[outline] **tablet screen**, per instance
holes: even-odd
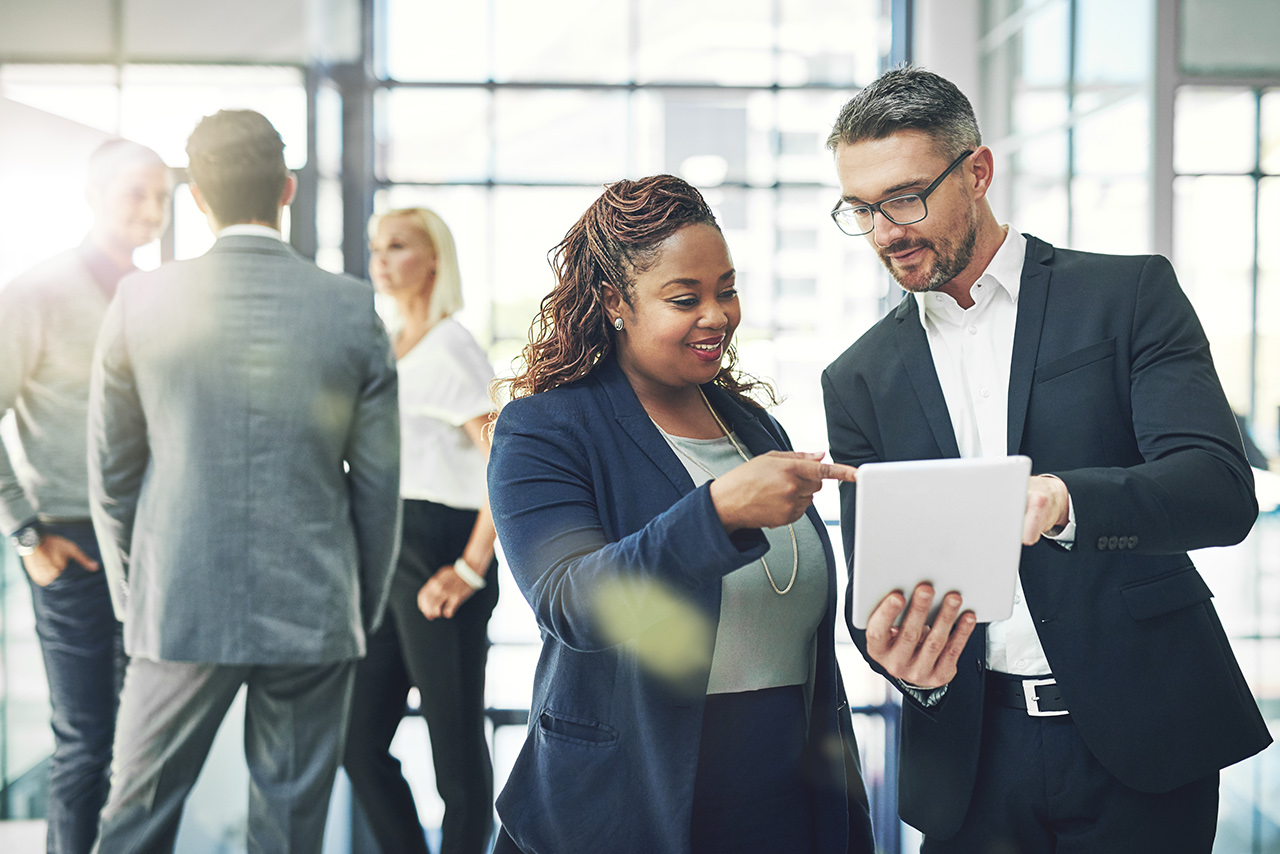
[[[863,464],[858,468],[854,552],[851,571],[853,625],[862,629],[875,605],[896,589],[908,597],[919,582],[930,581],[937,592],[932,622],[946,592],[960,592],[965,610],[973,610],[979,622],[1001,621],[1011,616],[1021,551],[1021,534],[1031,462],[1025,455],[995,458],[925,460]]]

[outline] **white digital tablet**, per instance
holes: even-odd
[[[909,598],[916,584],[929,581],[937,591],[929,621],[931,625],[946,593],[956,590],[963,598],[963,610],[972,610],[980,623],[1002,620],[1011,616],[1021,552],[1021,535],[1031,463],[1027,456],[996,458],[926,460],[864,464],[858,468],[855,541],[852,568],[852,618],[855,628],[865,628],[870,613],[885,596],[896,590]]]

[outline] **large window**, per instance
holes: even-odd
[[[268,116],[286,141],[286,159],[291,170],[307,165],[307,102],[302,69],[280,66],[0,64],[0,97],[15,103],[13,121],[22,123],[12,137],[24,141],[9,168],[0,167],[0,185],[5,190],[0,205],[0,284],[80,239],[90,226],[90,213],[83,201],[86,159],[96,145],[111,136],[123,136],[153,147],[172,168],[186,168],[185,140],[201,118],[223,108],[256,109]],[[183,258],[201,254],[213,241],[212,235],[186,190],[180,187],[175,197],[172,257]],[[160,243],[140,250],[134,261],[149,268],[161,263]]]
[[[1174,188],[1175,262],[1212,343],[1215,362],[1234,409],[1250,418],[1255,439],[1274,454],[1280,447],[1280,257],[1275,237],[1280,234],[1280,87],[1242,87],[1205,84],[1187,84],[1178,89],[1175,103]]]
[[[1151,250],[1151,89],[1154,72],[1154,0],[1128,0],[1119,4],[1102,0],[1052,0],[1028,4],[1013,0],[984,0],[983,7],[982,76],[983,132],[996,154],[998,173],[1005,177],[993,187],[996,215],[1049,242],[1097,251],[1136,252]]]
[[[1280,234],[1280,49],[1274,37],[1280,6],[1246,0],[982,0],[980,120],[1005,177],[996,184],[993,205],[999,218],[1058,244],[1082,250],[1126,253],[1160,252],[1170,257],[1207,333],[1218,372],[1230,402],[1261,449],[1274,459],[1280,451],[1280,257],[1275,237]],[[1280,728],[1280,623],[1274,583],[1280,551],[1279,477],[1259,470],[1259,496],[1266,511],[1242,545],[1195,554],[1237,656],[1273,732]],[[1220,820],[1215,852],[1271,851],[1280,837],[1274,800],[1277,771],[1272,750],[1223,771]]]
[[[664,172],[683,176],[703,190],[719,216],[737,266],[744,309],[739,350],[745,369],[776,380],[789,399],[779,412],[801,447],[826,447],[817,373],[878,315],[889,285],[872,255],[831,227],[826,214],[839,191],[825,137],[841,103],[879,71],[884,27],[879,0],[831,3],[814,0],[723,0],[693,4],[679,0],[632,0],[604,5],[575,0],[536,4],[502,0],[489,4],[424,3],[411,0],[383,0],[376,19],[375,210],[420,203],[435,208],[450,224],[457,240],[468,304],[462,318],[490,347],[497,369],[505,371],[525,341],[538,304],[552,285],[546,255],[609,181]]]

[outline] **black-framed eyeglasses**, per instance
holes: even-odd
[[[975,151],[969,149],[955,159],[938,178],[922,191],[893,197],[874,204],[863,204],[847,205],[843,199],[837,202],[830,215],[839,228],[849,236],[863,236],[874,229],[874,214],[879,213],[891,222],[898,225],[909,225],[922,221],[928,214],[926,199],[956,167]]]

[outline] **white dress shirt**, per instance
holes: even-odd
[[[273,238],[283,242],[283,235],[279,230],[263,225],[251,223],[240,223],[227,226],[218,232],[217,237],[221,238],[229,236],[249,236]]]
[[[962,458],[1001,457],[1008,455],[1007,423],[1009,378],[1020,285],[1027,239],[1011,226],[1005,226],[1006,238],[988,266],[969,291],[975,305],[963,310],[951,296],[937,292],[915,294],[936,369]],[[1011,618],[987,625],[986,662],[989,669],[1019,675],[1040,675],[1052,672],[1032,622],[1019,577]],[[1074,536],[1074,521],[1053,539],[1068,547]]]

